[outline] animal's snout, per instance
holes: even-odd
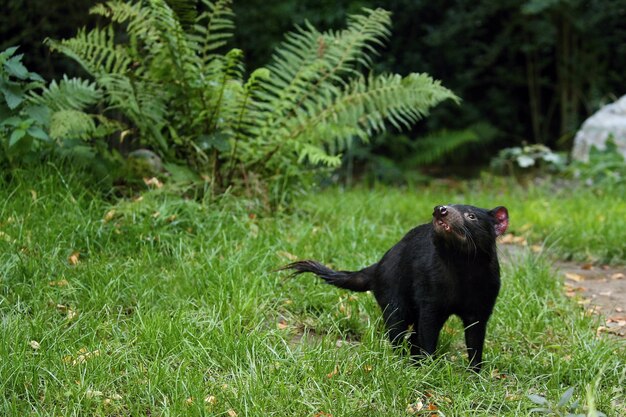
[[[433,214],[434,217],[438,218],[442,218],[447,216],[448,212],[448,208],[445,206],[435,206]]]

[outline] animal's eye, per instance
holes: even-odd
[[[466,217],[470,220],[475,220],[478,218],[474,215],[476,214],[470,213],[466,213]]]

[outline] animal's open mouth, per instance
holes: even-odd
[[[440,219],[436,219],[435,221],[437,225],[443,228],[446,232],[450,232],[452,230],[449,224],[448,224],[444,221]]]
[[[439,233],[444,233],[452,239],[458,239],[462,241],[466,240],[467,236],[463,232],[452,226],[448,223],[442,219],[435,218],[433,221],[434,224]]]

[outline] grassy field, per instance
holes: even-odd
[[[109,201],[81,186],[80,180],[52,171],[25,180],[0,183],[0,416],[200,416],[204,415],[245,416],[511,416],[529,415],[536,405],[526,397],[530,394],[545,396],[552,405],[571,386],[580,413],[596,408],[612,417],[625,415],[626,351],[623,341],[596,336],[597,318],[563,295],[562,284],[551,271],[547,257],[529,251],[518,263],[503,265],[503,287],[488,331],[484,371],[479,376],[467,371],[461,322],[451,319],[443,331],[439,356],[416,367],[386,343],[378,307],[370,294],[352,294],[323,284],[306,275],[293,280],[273,270],[295,257],[316,259],[346,270],[374,262],[413,225],[428,221],[435,203],[462,202],[483,206],[506,205],[510,210],[512,232],[574,259],[625,262],[623,238],[626,227],[626,204],[621,196],[582,190],[521,189],[506,182],[485,179],[481,184],[440,185],[424,189],[332,189],[303,197],[289,213],[262,214],[251,205],[226,198],[219,202],[186,200],[164,189],[147,192],[139,200]]]

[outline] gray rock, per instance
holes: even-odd
[[[575,136],[572,154],[572,159],[587,162],[589,158],[589,153],[593,146],[601,151],[606,149],[606,143],[609,138],[612,138],[616,145],[619,152],[626,158],[626,95],[615,102],[604,106],[585,121]]]

